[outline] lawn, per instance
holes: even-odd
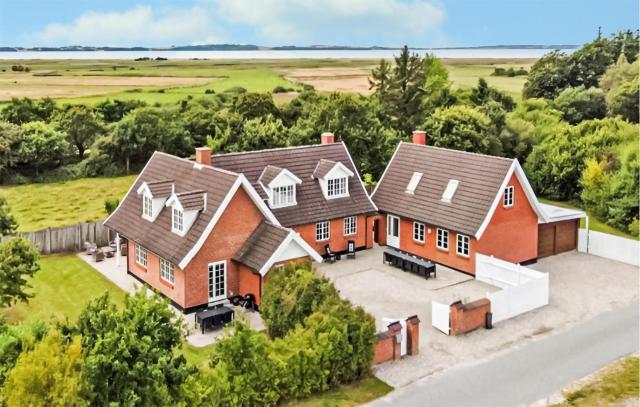
[[[381,397],[392,391],[392,387],[373,376],[369,376],[357,382],[347,385],[341,385],[335,389],[316,395],[304,400],[294,400],[282,404],[282,406],[290,407],[335,406],[347,407],[360,405],[371,401]]]
[[[624,231],[615,228],[605,223],[596,217],[589,211],[585,211],[589,218],[589,229],[595,231],[609,234],[630,239],[640,240],[638,236],[634,236]],[[584,211],[585,210],[569,202],[563,201],[555,201],[540,197],[538,197],[540,202],[567,208],[580,210]],[[585,228],[585,219],[581,219],[580,228]]]
[[[57,227],[69,225],[84,221],[89,222],[105,219],[107,215],[104,206],[105,199],[122,199],[135,180],[135,175],[127,176],[111,178],[88,178],[55,183],[32,184],[0,188],[0,195],[6,197],[9,205],[19,224],[19,231],[34,231],[49,227]]]
[[[640,386],[639,371],[640,359],[635,355],[623,359],[611,365],[600,372],[586,384],[579,389],[565,394],[565,402],[555,406],[557,407],[580,406],[627,406],[638,405]]]
[[[121,289],[97,272],[89,265],[74,255],[53,255],[41,258],[41,269],[34,277],[30,284],[33,288],[28,291],[35,295],[26,303],[20,303],[8,308],[0,309],[0,313],[11,323],[22,321],[44,320],[49,321],[52,317],[58,319],[68,318],[74,320],[89,301],[101,295],[106,291],[110,293],[112,300],[122,306],[125,294]]]

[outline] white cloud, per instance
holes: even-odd
[[[210,0],[223,20],[251,27],[264,42],[302,45],[309,41],[324,41],[324,43],[349,45],[358,43],[362,45],[375,43],[381,45],[409,42],[413,45],[421,45],[435,41],[442,42],[440,27],[445,17],[444,9],[438,4],[424,0]]]
[[[46,26],[42,31],[36,33],[32,36],[38,44],[67,45],[77,44],[88,45],[129,46],[137,45],[156,46],[181,45],[193,43],[202,38],[212,42],[217,42],[221,40],[222,30],[215,25],[211,14],[209,10],[200,6],[196,6],[188,8],[164,8],[157,10],[149,6],[137,6],[122,12],[88,12],[84,13],[69,24],[53,23]]]

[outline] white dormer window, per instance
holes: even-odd
[[[173,208],[172,214],[172,230],[177,233],[182,234],[184,231],[184,216],[183,211],[182,211],[177,208]]]
[[[161,180],[157,181],[143,182],[136,192],[142,196],[142,217],[147,220],[153,222],[159,216],[164,204],[173,193],[174,189],[174,185],[172,180]]]
[[[456,191],[459,184],[459,180],[449,180],[449,181],[443,193],[441,200],[446,203],[451,203]]]
[[[276,208],[288,206],[296,204],[295,193],[295,185],[287,185],[283,186],[278,186],[273,188],[272,195],[272,207]]]
[[[153,198],[150,196],[145,194],[144,196],[143,194],[143,215],[148,218],[152,218],[153,216]]]
[[[423,175],[423,173],[418,172],[414,172],[408,184],[405,192],[410,194],[414,194],[417,187]]]
[[[327,196],[330,198],[335,198],[349,195],[348,194],[348,177],[341,177],[339,178],[327,179]]]

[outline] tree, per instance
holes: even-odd
[[[55,102],[51,99],[47,97],[38,101],[33,100],[25,97],[21,99],[16,98],[12,98],[11,102],[4,107],[0,113],[0,117],[9,122],[19,125],[30,122],[39,121],[48,122],[51,118],[55,109]]]
[[[113,123],[118,122],[128,113],[138,108],[147,106],[145,102],[138,100],[110,100],[108,99],[96,105],[96,110],[102,117],[106,123]]]
[[[640,109],[638,96],[640,93],[640,83],[637,73],[634,79],[622,83],[615,87],[608,93],[606,97],[608,113],[612,116],[620,115],[625,119],[634,123],[639,123],[639,109]]]
[[[13,215],[10,211],[6,198],[0,196],[0,238],[9,235],[13,234],[16,230],[18,225]]]
[[[18,158],[16,152],[21,135],[21,131],[19,126],[5,121],[0,121],[0,176],[6,175],[10,168],[14,166]]]
[[[418,54],[411,53],[405,44],[400,54],[394,58],[395,64],[391,83],[389,91],[389,97],[385,105],[386,110],[390,113],[390,119],[394,128],[404,134],[408,134],[415,129],[421,118],[421,103],[425,81],[423,61]]]
[[[85,151],[94,141],[98,136],[104,134],[105,129],[99,117],[90,109],[85,106],[69,106],[58,116],[58,126],[60,130],[66,133],[68,141],[77,149],[78,157],[81,161],[84,157]]]
[[[21,238],[12,238],[0,243],[0,307],[8,306],[20,301],[26,302],[34,294],[25,292],[25,289],[30,287],[28,284],[28,279],[34,276],[36,272],[40,269],[38,252],[30,247],[28,240]]]
[[[225,130],[222,135],[215,139],[211,137],[209,139],[209,145],[213,151],[223,151],[228,152],[249,151],[261,149],[283,147],[287,145],[289,129],[285,127],[281,120],[270,115],[248,120],[243,123],[241,132]]]
[[[530,71],[526,81],[523,87],[523,98],[541,98],[554,99],[560,91],[571,84],[567,72],[569,68],[566,54],[559,51],[555,51],[544,56],[535,62]]]
[[[381,59],[378,66],[372,70],[371,75],[368,79],[369,85],[369,89],[374,91],[373,93],[379,100],[384,102],[388,96],[391,84],[391,78],[392,72],[390,64],[385,59]]]
[[[563,90],[553,101],[552,107],[562,112],[564,120],[572,124],[577,124],[585,120],[598,119],[605,117],[606,113],[606,107],[605,96],[601,89],[594,87],[586,89],[583,85],[578,87],[570,87]]]
[[[69,145],[64,134],[55,130],[53,127],[43,122],[28,122],[21,126],[22,136],[19,145],[17,155],[20,162],[29,167],[34,168],[37,177],[41,168],[49,166],[55,166],[59,165],[69,152]]]
[[[32,406],[41,405],[66,407],[67,406],[89,406],[88,402],[81,397],[82,379],[81,373],[82,361],[82,351],[80,337],[73,337],[69,344],[58,332],[54,330],[32,350],[22,353],[18,359],[14,368],[8,373],[4,387],[5,401],[7,406]]]
[[[265,117],[269,115],[278,118],[280,114],[278,107],[276,106],[270,93],[241,93],[235,100],[233,104],[233,110],[242,116],[246,120]]]
[[[28,323],[24,322],[14,325],[3,326],[0,332],[0,386],[4,383],[7,374],[12,370],[21,354],[31,349],[46,336],[48,329],[47,325],[43,321],[36,320]]]
[[[488,84],[484,78],[480,78],[476,87],[472,88],[469,98],[472,104],[476,106],[481,106],[491,102],[499,103],[505,111],[510,111],[514,109],[516,105],[512,97],[503,93],[497,89],[488,85]]]

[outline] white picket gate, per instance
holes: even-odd
[[[447,335],[450,335],[450,306],[446,304],[442,304],[434,301],[432,301],[432,326],[441,331]]]

